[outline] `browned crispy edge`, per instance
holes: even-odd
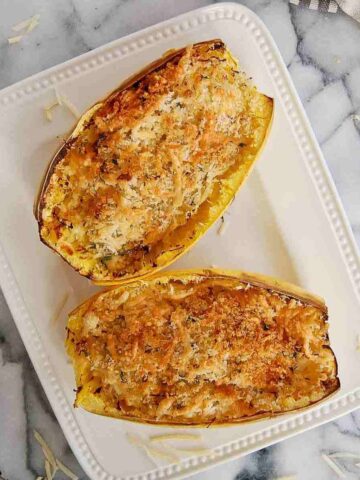
[[[280,412],[270,413],[268,412],[260,413],[250,416],[241,418],[237,420],[232,420],[228,422],[214,421],[203,423],[192,423],[182,422],[174,423],[157,421],[153,421],[146,419],[142,419],[138,417],[122,416],[115,417],[110,414],[96,412],[87,410],[79,404],[79,407],[83,408],[90,413],[120,420],[162,427],[166,426],[182,428],[183,427],[201,428],[222,427],[228,427],[244,423],[270,419],[281,416],[302,412],[329,399],[329,398],[337,393],[341,386],[338,376],[338,363],[334,354],[334,358],[336,369],[336,378],[337,382],[335,386],[327,395],[320,399],[310,403],[306,406]],[[78,405],[74,405],[76,409]]]

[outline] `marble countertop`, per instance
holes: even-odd
[[[321,146],[359,245],[360,238],[360,24],[342,14],[324,14],[292,6],[285,0],[244,0],[240,2],[256,11],[270,29],[280,49]],[[92,49],[107,42],[189,10],[209,4],[208,0],[156,0],[104,0],[100,2],[77,0],[65,0],[54,2],[43,0],[13,0],[2,5],[0,40],[0,87],[4,87],[30,75]],[[33,436],[33,429],[38,429],[43,433],[54,452],[82,479],[87,479],[69,448],[27,355],[4,299],[0,293],[0,472],[0,477],[9,480],[29,480],[43,474],[43,455]],[[194,476],[195,480],[274,480],[283,477],[323,480],[338,477],[320,457],[323,452],[345,451],[360,454],[360,411],[276,445]],[[12,35],[11,26],[36,13],[41,15],[39,26],[20,44],[8,45],[7,38]],[[341,463],[348,479],[360,479],[360,471],[349,458]]]

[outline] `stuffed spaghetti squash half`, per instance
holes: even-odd
[[[92,297],[70,314],[68,323],[67,350],[75,369],[77,388],[75,405],[94,413],[123,419],[160,424],[196,425],[236,423],[297,410],[321,401],[339,388],[336,359],[329,345],[327,321],[327,308],[322,300],[292,285],[266,277],[234,271],[210,270],[192,270],[181,272],[168,272],[107,290]]]
[[[272,99],[258,92],[245,75],[222,41],[213,40],[171,52],[125,83],[104,100],[85,113],[67,142],[55,156],[46,174],[36,208],[41,240],[59,254],[81,274],[99,283],[111,284],[150,274],[174,261],[198,240],[229,204],[249,172],[264,142],[271,122],[273,107]]]

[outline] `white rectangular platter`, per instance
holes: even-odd
[[[126,37],[5,89],[0,94],[0,147],[1,151],[0,194],[1,249],[0,278],[2,287],[23,340],[57,417],[74,452],[90,478],[102,480],[180,478],[228,459],[245,454],[330,420],[360,406],[360,353],[356,351],[356,335],[360,332],[359,299],[360,281],[359,258],[353,238],[325,163],[280,55],[268,31],[255,14],[239,4],[225,3],[200,9]],[[197,457],[184,455],[179,463],[171,465],[164,460],[155,466],[142,449],[129,443],[126,433],[135,433],[146,439],[151,433],[172,432],[171,428],[134,424],[93,415],[73,408],[74,392],[73,373],[64,353],[66,313],[95,289],[40,242],[32,212],[33,203],[43,171],[65,134],[73,125],[74,119],[66,109],[54,109],[52,123],[45,120],[43,107],[54,101],[54,86],[82,111],[109,92],[128,76],[172,48],[212,38],[222,38],[261,90],[275,99],[275,117],[270,137],[254,171],[225,216],[227,227],[224,235],[219,236],[217,223],[192,250],[170,268],[216,265],[270,274],[298,284],[322,296],[327,300],[330,316],[330,338],[339,363],[339,372],[342,386],[340,392],[326,402],[301,413],[237,426],[196,430],[211,453]],[[57,322],[52,320],[65,297],[66,303]]]

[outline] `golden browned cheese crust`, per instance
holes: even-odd
[[[81,273],[97,281],[114,281],[141,275],[176,258],[213,223],[233,197],[250,169],[265,138],[272,115],[272,100],[261,94],[251,84],[221,41],[211,41],[191,46],[171,55],[152,70],[124,88],[120,88],[90,111],[65,146],[55,158],[41,193],[37,212],[41,238]]]
[[[336,360],[329,346],[326,307],[318,301],[303,301],[290,292],[286,294],[245,282],[241,276],[235,277],[208,272],[205,276],[196,274],[177,276],[170,275],[101,293],[78,308],[69,318],[67,346],[75,367],[78,390],[76,404],[95,413],[146,422],[196,425],[210,423],[229,423],[282,413],[308,406],[323,399],[339,387]]]

